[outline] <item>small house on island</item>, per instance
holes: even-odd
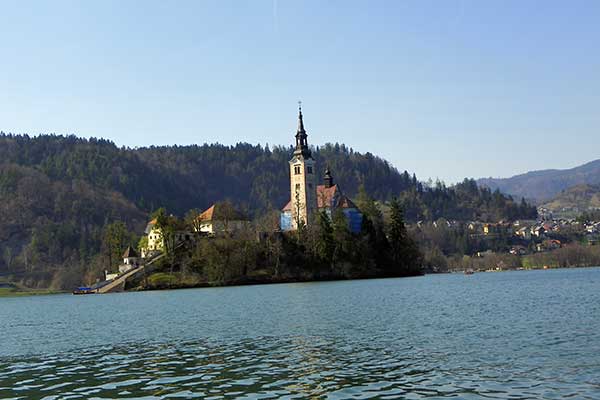
[[[122,273],[128,272],[130,270],[136,268],[140,265],[140,259],[138,253],[134,250],[132,246],[128,246],[126,250],[123,255],[123,264],[119,268],[119,272]]]
[[[209,235],[213,235],[225,233],[232,233],[241,230],[249,220],[229,202],[220,202],[214,204],[198,216],[199,222],[199,228],[200,232]]]
[[[132,246],[128,246],[123,255],[123,262],[118,268],[118,272],[114,273],[109,273],[106,269],[104,274],[105,280],[109,281],[115,279],[120,275],[136,268],[141,265],[141,260],[137,252],[133,248]]]

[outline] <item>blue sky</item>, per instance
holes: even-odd
[[[466,177],[507,176],[534,169],[571,167],[600,157],[600,1],[287,1],[283,0],[225,1],[4,1],[0,1],[0,130],[16,133],[57,133],[110,138],[119,145],[134,146],[215,142],[230,144],[241,142],[291,145],[296,123],[297,101],[302,100],[310,143],[342,142],[360,152],[370,151],[425,179],[431,177],[453,182]]]

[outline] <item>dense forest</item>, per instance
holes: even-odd
[[[103,237],[107,226],[116,221],[122,221],[129,231],[140,235],[150,212],[164,206],[170,213],[181,216],[191,209],[203,209],[220,200],[231,200],[255,219],[283,206],[289,197],[288,162],[293,148],[260,146],[242,143],[232,146],[216,144],[135,148],[120,148],[108,140],[78,138],[74,136],[43,135],[34,137],[0,133],[0,278],[17,279],[25,285],[66,287],[77,283],[93,263],[102,263],[96,256],[103,251]],[[330,144],[312,149],[319,172],[329,166],[338,184],[351,197],[355,197],[361,184],[376,201],[384,203],[397,196],[403,208],[407,222],[440,218],[494,220],[535,217],[535,209],[527,204],[478,186],[471,179],[449,188],[442,183],[429,184],[418,181],[415,175],[399,171],[384,160],[369,153],[362,154],[341,144]]]

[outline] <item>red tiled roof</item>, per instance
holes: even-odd
[[[342,196],[338,205],[338,207],[345,208],[357,208],[355,204],[348,198],[346,196]]]
[[[203,212],[198,216],[198,219],[206,221],[210,221],[212,220],[215,208],[215,207],[214,203],[213,205]]]
[[[282,211],[291,211],[291,200],[283,207]]]
[[[337,184],[330,187],[326,187],[325,185],[317,185],[317,203],[319,209],[331,207],[332,204],[336,197],[336,194],[339,194],[338,188]]]
[[[157,222],[157,219],[152,219],[147,225],[145,229],[145,233],[148,234],[149,234],[152,229],[153,229]]]
[[[207,221],[226,219],[233,220],[246,220],[245,216],[231,206],[226,204],[217,203],[214,204],[198,216],[198,220]]]
[[[128,246],[128,247],[123,255],[123,258],[137,258],[138,256],[137,252],[130,246]]]
[[[329,208],[333,205],[336,209],[338,207],[345,208],[356,208],[353,202],[347,197],[341,193],[337,185],[334,185],[330,187],[326,187],[325,185],[317,185],[317,203],[319,209],[325,208]],[[282,211],[291,211],[291,200],[282,208]]]

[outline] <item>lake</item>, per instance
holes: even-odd
[[[600,398],[600,268],[441,275],[412,278],[270,285],[80,296],[64,295],[0,298],[0,398],[230,398],[325,398],[338,399],[357,398],[408,399],[456,397],[466,399],[519,399]]]

